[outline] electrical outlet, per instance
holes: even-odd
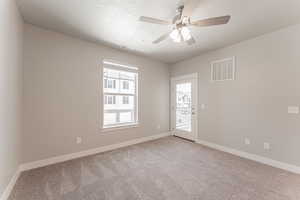
[[[265,150],[269,150],[270,148],[270,144],[265,142],[264,144],[264,148]]]
[[[245,138],[245,143],[246,145],[250,145],[251,142],[249,138]]]
[[[76,143],[79,144],[83,143],[82,142],[82,138],[81,137],[77,137],[76,139]]]

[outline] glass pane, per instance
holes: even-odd
[[[127,123],[134,122],[134,116],[132,111],[128,111],[130,112],[120,112],[120,123]]]
[[[134,96],[120,95],[104,95],[104,126],[111,125],[116,125],[124,123],[134,123],[135,121],[135,100]]]
[[[135,118],[134,111],[132,110],[123,111],[119,110],[108,110],[104,111],[104,126],[124,124],[125,123],[133,123],[135,122]]]
[[[134,110],[134,96],[118,95],[104,95],[104,110]]]
[[[191,83],[185,83],[181,84],[177,84],[176,87],[176,129],[186,131],[191,132],[191,102],[192,98],[191,93]]]
[[[103,99],[104,105],[104,126],[120,125],[130,123],[134,123],[136,120],[136,107],[135,96],[137,80],[138,74],[137,73],[118,70],[108,68],[104,68],[103,75],[103,91],[104,95]]]
[[[117,113],[104,113],[104,125],[112,125],[116,123],[117,121]]]
[[[136,73],[123,71],[116,70],[104,68],[104,79],[103,77],[104,83],[103,82],[104,88],[104,93],[115,93],[134,94],[135,92],[135,83],[137,75]]]

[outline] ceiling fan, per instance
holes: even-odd
[[[168,21],[154,18],[150,17],[141,16],[139,19],[140,21],[154,24],[167,25],[173,25],[173,30],[163,35],[157,39],[153,41],[153,44],[157,44],[166,39],[169,37],[175,42],[185,42],[189,45],[195,44],[196,42],[194,38],[191,34],[189,28],[188,30],[188,26],[195,26],[199,27],[219,25],[226,24],[228,23],[231,17],[230,15],[218,17],[204,19],[195,21],[191,21],[190,17],[192,16],[193,11],[197,6],[199,0],[187,0],[185,3],[177,8],[177,12],[178,14],[174,17],[172,21]]]

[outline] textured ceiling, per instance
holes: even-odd
[[[151,43],[161,35],[171,30],[171,26],[156,25],[139,22],[138,19],[141,15],[159,18],[167,20],[171,20],[176,13],[176,7],[184,0],[70,0],[18,0],[19,7],[26,22],[42,27],[67,34],[84,39],[122,49],[153,58],[168,63],[174,63],[181,60],[189,58],[202,53],[232,44],[300,22],[300,0],[199,0],[199,5],[195,10],[192,20],[230,14],[232,17],[229,24],[220,26],[199,28],[191,27],[191,31],[197,42],[194,46],[189,46],[183,43],[173,43],[170,38],[156,45]]]

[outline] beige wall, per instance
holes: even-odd
[[[25,25],[24,42],[25,40],[23,84],[24,102],[24,132],[22,136],[22,155],[19,155],[21,126],[22,68],[22,21],[12,1],[5,0],[0,3],[1,23],[7,28],[0,32],[0,71],[1,80],[0,125],[0,193],[2,192],[20,162],[28,162],[80,151],[164,132],[169,131],[169,69],[172,76],[198,72],[199,76],[199,104],[206,104],[206,110],[199,110],[199,139],[268,157],[277,160],[300,166],[300,144],[300,115],[293,115],[287,114],[287,106],[292,105],[300,105],[299,57],[300,47],[300,25],[294,26],[197,57],[178,63],[171,67],[156,61],[80,40],[58,33],[38,28],[29,24]],[[102,85],[101,74],[101,63],[102,59],[112,59],[140,67],[140,126],[136,128],[102,133],[100,128],[102,98],[100,93]],[[210,61],[224,58],[236,55],[237,61],[237,81],[210,83]],[[271,142],[271,150],[267,151],[263,150],[263,142]],[[243,142],[246,137],[251,139],[251,146],[245,146]],[[76,139],[79,135],[83,140],[82,144],[76,145]]]
[[[0,197],[16,170],[20,162],[19,154],[21,126],[21,109],[22,89],[21,85],[22,79],[22,35],[23,21],[19,14],[14,1],[12,0],[0,0],[0,28],[1,26],[0,35]]]
[[[200,104],[205,103],[207,108],[204,110],[199,110],[199,139],[268,157],[277,160],[300,166],[300,115],[292,115],[287,113],[287,108],[290,104],[300,106],[300,25],[293,26],[247,41],[175,64],[171,69],[171,77],[196,72],[199,74],[198,100]],[[214,60],[228,57],[236,56],[237,62],[237,81],[218,82],[214,83],[210,82],[210,62]],[[267,142],[271,143],[271,150],[267,151],[263,149],[263,142]],[[243,140],[247,137],[251,139],[251,146],[245,146]]]
[[[87,42],[54,32],[41,29],[31,25],[25,25],[25,39],[24,69],[24,135],[23,140],[26,145],[23,150],[23,162],[33,161],[89,149],[133,139],[169,131],[169,71],[166,65],[146,58],[125,53],[106,47]],[[140,99],[140,126],[137,128],[101,133],[100,123],[102,119],[101,105],[102,101],[101,89],[102,85],[101,63],[103,59],[112,59],[139,67],[140,75],[139,95]],[[77,135],[83,138],[81,146],[75,143]],[[156,127],[160,125],[160,130]]]

